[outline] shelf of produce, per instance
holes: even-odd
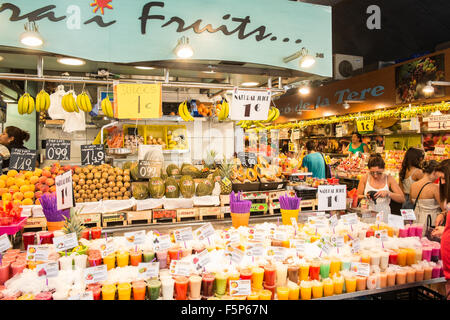
[[[367,296],[385,293],[390,292],[403,290],[411,288],[418,287],[425,285],[440,283],[446,282],[445,277],[440,277],[442,278],[437,278],[418,282],[408,283],[403,285],[399,285],[378,289],[370,290],[358,291],[351,293],[347,293],[320,298],[313,300],[340,300],[349,299]]]

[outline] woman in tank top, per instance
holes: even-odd
[[[423,167],[424,177],[418,181],[413,183],[411,187],[411,192],[410,194],[412,203],[416,203],[416,199],[418,199],[415,209],[416,218],[416,222],[423,225],[423,235],[426,231],[427,219],[429,215],[432,221],[432,225],[435,225],[436,218],[445,208],[444,204],[440,202],[439,186],[433,182],[439,178],[436,170],[439,164],[437,161],[432,160],[424,163]]]
[[[358,198],[369,198],[369,209],[375,211],[384,213],[386,218],[391,212],[390,207],[390,201],[391,199],[402,204],[405,200],[404,194],[395,180],[392,176],[387,175],[384,173],[385,165],[384,161],[380,155],[377,154],[370,157],[368,164],[369,174],[363,176],[359,182],[358,189]]]
[[[401,170],[399,174],[399,183],[400,187],[405,195],[406,200],[410,199],[410,193],[411,185],[415,182],[423,178],[423,173],[420,167],[421,163],[424,158],[424,151],[416,148],[409,148],[406,153],[404,157]]]

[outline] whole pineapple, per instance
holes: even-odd
[[[81,233],[81,231],[86,228],[82,225],[81,220],[78,215],[78,213],[74,208],[70,208],[70,216],[68,220],[65,216],[65,223],[63,228],[61,229],[67,234],[72,233],[76,233],[79,240]]]
[[[228,161],[227,161],[225,157],[219,169],[219,170],[221,178],[222,178],[219,183],[220,183],[221,194],[223,195],[227,195],[231,193],[232,189],[231,177],[233,165],[233,163]],[[223,181],[224,177],[228,179],[230,183],[228,183],[228,184]]]
[[[204,167],[201,172],[202,178],[207,178],[209,175],[215,168],[215,160],[217,153],[213,150],[212,150],[208,152],[207,157],[204,161]]]

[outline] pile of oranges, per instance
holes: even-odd
[[[8,171],[7,175],[0,175],[0,195],[3,201],[13,201],[13,204],[26,205],[40,204],[39,202],[39,198],[43,193],[39,191],[35,193],[35,186],[41,176],[43,170],[38,168],[33,171],[23,171],[19,172],[15,170]]]

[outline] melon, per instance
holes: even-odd
[[[166,169],[167,174],[169,177],[172,176],[179,175],[180,173],[180,171],[178,167],[174,164],[169,164]]]
[[[147,187],[143,184],[136,184],[134,185],[133,186],[133,190],[132,194],[135,199],[138,200],[143,200],[148,198],[149,192]]]
[[[204,196],[211,195],[213,188],[213,183],[208,179],[202,179],[198,184],[196,188],[196,196]]]
[[[170,177],[165,180],[165,194],[166,198],[178,198],[180,193],[179,186],[175,179],[172,177]]]
[[[158,198],[158,199],[163,197],[165,193],[165,184],[163,179],[158,177],[154,177],[150,179],[149,182],[148,188],[150,193],[151,198]]]
[[[201,171],[197,168],[194,166],[190,164],[187,164],[182,166],[181,174],[184,175],[188,175],[195,179],[195,178],[199,178],[201,175]]]
[[[192,198],[194,195],[196,190],[195,189],[195,183],[192,177],[188,175],[184,175],[186,176],[182,176],[179,182],[179,188],[181,193],[184,198]]]

